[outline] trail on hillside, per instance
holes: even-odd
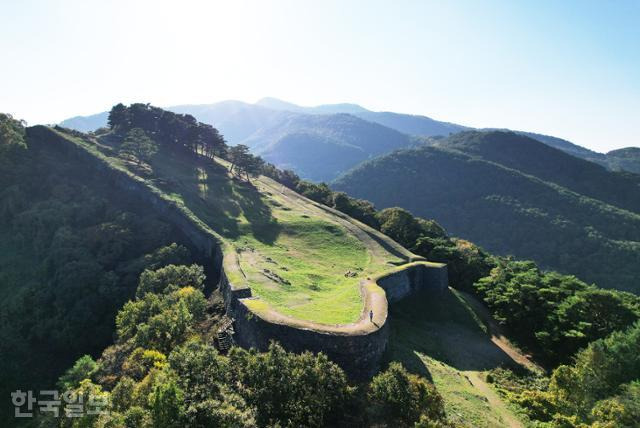
[[[491,341],[508,355],[512,359],[519,364],[534,372],[542,372],[543,370],[540,366],[533,362],[530,356],[526,355],[512,344],[505,336],[503,329],[492,317],[486,307],[477,299],[469,293],[458,291],[458,294],[463,297],[466,302],[470,305],[473,310],[485,324],[488,328],[488,332],[491,336]]]
[[[499,396],[485,381],[479,372],[471,371],[466,371],[465,373],[470,382],[474,387],[477,390],[485,397],[492,410],[496,412],[501,418],[505,424],[507,426],[511,428],[521,428],[523,425],[506,406],[503,400]]]
[[[451,288],[443,294],[426,293],[405,300],[391,306],[392,329],[389,345],[388,360],[400,361],[407,369],[430,379],[443,396],[448,417],[454,422],[464,426],[481,427],[523,427],[518,417],[485,379],[487,371],[502,366],[510,367],[522,366],[532,370],[539,369],[534,363],[506,340],[493,320],[478,301]]]

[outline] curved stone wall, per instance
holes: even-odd
[[[251,291],[245,288],[235,289],[222,271],[220,287],[225,300],[228,315],[235,319],[235,339],[237,344],[247,348],[252,347],[265,351],[272,340],[278,341],[285,349],[295,352],[311,351],[316,352],[323,352],[332,360],[340,365],[351,378],[362,380],[370,378],[379,370],[383,355],[387,345],[389,333],[389,323],[386,303],[383,309],[382,321],[368,329],[352,332],[348,330],[342,332],[334,326],[317,325],[313,328],[302,328],[294,326],[290,323],[279,322],[250,309],[249,304],[255,298],[247,296]],[[369,279],[364,282],[376,282],[378,287],[383,290],[385,302],[394,302],[420,291],[433,291],[435,295],[447,289],[448,281],[446,265],[426,262],[414,262],[377,278]],[[366,309],[360,322],[369,323]]]
[[[194,246],[211,260],[219,279],[219,287],[224,299],[228,315],[235,319],[235,340],[238,345],[265,350],[271,341],[278,341],[285,349],[295,352],[311,351],[324,353],[343,368],[354,379],[367,379],[378,371],[387,344],[389,332],[387,305],[420,291],[429,290],[437,292],[445,290],[448,285],[446,265],[419,261],[407,264],[379,276],[361,280],[361,291],[364,303],[364,309],[360,320],[352,325],[334,326],[311,323],[282,316],[276,317],[250,308],[257,301],[247,284],[232,284],[228,278],[230,271],[237,275],[239,270],[234,251],[225,251],[222,239],[204,225],[191,218],[186,209],[163,197],[161,193],[141,179],[110,164],[96,153],[90,153],[89,149],[64,137],[44,126],[38,126],[27,129],[39,144],[53,144],[67,155],[95,165],[96,171],[115,186],[127,194],[151,204],[164,219],[173,224],[191,241]],[[376,311],[373,324],[369,321],[368,314],[371,307]]]

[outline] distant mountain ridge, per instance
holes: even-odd
[[[419,216],[433,218],[451,233],[471,240],[498,254],[512,254],[519,258],[531,258],[547,268],[578,275],[581,279],[607,287],[640,292],[640,178],[636,175],[611,172],[600,166],[568,155],[531,138],[511,132],[497,131],[469,131],[452,135],[433,144],[397,151],[366,162],[346,173],[333,183],[334,189],[373,202],[377,208],[400,206]]]
[[[190,114],[200,121],[216,126],[231,144],[247,144],[258,154],[284,168],[291,168],[305,178],[316,180],[331,180],[354,165],[352,161],[365,160],[382,153],[372,144],[357,145],[363,152],[356,157],[355,152],[345,153],[343,144],[333,138],[318,138],[319,134],[341,135],[349,141],[362,140],[363,136],[349,136],[342,130],[328,130],[331,121],[321,120],[322,128],[314,131],[309,128],[310,121],[303,116],[347,114],[367,122],[372,125],[361,124],[350,129],[361,132],[368,128],[362,135],[370,135],[373,130],[382,130],[376,124],[407,135],[422,137],[446,136],[459,132],[474,129],[462,125],[435,120],[425,116],[386,112],[371,111],[356,104],[345,103],[321,105],[309,107],[301,106],[274,98],[264,98],[253,104],[232,100],[211,104],[171,106],[166,109],[177,113]],[[640,155],[632,148],[616,150],[606,154],[596,152],[559,138],[530,132],[516,131],[520,134],[527,136],[572,155],[604,166],[613,170],[624,170],[640,174]],[[61,122],[62,126],[86,132],[106,126],[108,113],[103,112],[95,115],[74,117]],[[308,167],[303,154],[290,153],[295,147],[324,156],[317,159],[318,163],[311,171]],[[388,142],[387,147],[399,148],[398,140]],[[335,162],[336,157],[346,156],[349,161]],[[254,149],[257,147],[270,147],[268,153]],[[284,141],[282,145],[274,144],[276,136]],[[321,144],[323,147],[307,147],[312,144]],[[330,165],[324,171],[321,165],[326,163]],[[332,153],[331,146],[341,148]],[[286,129],[287,125],[291,128],[289,133]],[[334,123],[344,123],[338,119]],[[347,169],[337,171],[338,167]],[[366,153],[367,148],[374,149]],[[303,141],[308,137],[307,144]]]

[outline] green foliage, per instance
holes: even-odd
[[[140,128],[132,128],[127,134],[123,142],[120,147],[120,155],[131,156],[136,159],[138,164],[149,161],[153,155],[157,154],[158,148],[156,143],[146,135],[145,131]]]
[[[257,423],[262,426],[285,422],[289,426],[327,426],[339,422],[343,416],[342,410],[351,393],[344,372],[322,354],[316,355],[307,352],[299,355],[287,353],[280,346],[272,344],[266,354],[234,348],[229,356],[230,374],[232,381],[244,384],[243,394],[248,404],[257,407]]]
[[[138,347],[129,355],[122,365],[122,371],[125,376],[130,376],[131,378],[139,381],[147,375],[151,368],[162,368],[166,363],[167,357],[159,351],[145,349]]]
[[[418,222],[411,213],[401,208],[386,208],[378,213],[377,218],[380,224],[380,231],[391,237],[405,247],[411,247],[417,240],[420,236],[422,231]]]
[[[59,388],[64,391],[75,389],[80,385],[80,382],[86,379],[91,379],[98,369],[97,363],[89,355],[85,355],[76,361],[72,368],[68,369],[60,378],[58,385]]]
[[[3,363],[0,369],[0,392],[4,394],[19,388],[36,390],[50,388],[63,371],[82,355],[97,355],[112,339],[115,314],[125,301],[133,296],[140,273],[147,268],[160,268],[170,263],[182,263],[189,255],[188,249],[172,242],[181,238],[173,227],[159,220],[149,206],[127,198],[98,176],[88,163],[76,161],[51,141],[56,134],[43,128],[28,128],[25,139],[29,150],[22,150],[20,161],[11,161],[7,168],[0,168],[0,317],[0,353]],[[0,161],[9,159],[5,153],[0,155]],[[42,364],[42,354],[47,356],[47,364]]]
[[[255,425],[255,409],[247,405],[246,401],[239,393],[234,391],[228,381],[229,377],[229,364],[227,359],[220,356],[214,348],[201,342],[190,342],[172,352],[170,359],[171,368],[176,372],[180,386],[185,392],[186,413],[190,426],[226,426],[249,427]]]
[[[379,223],[376,217],[376,211],[374,206],[368,201],[351,198],[343,192],[333,192],[332,197],[331,206],[336,209],[374,228],[379,229]]]
[[[17,157],[25,152],[27,147],[25,139],[26,133],[23,122],[13,119],[12,115],[0,113],[0,185],[10,176],[12,164],[17,161]],[[1,202],[5,198],[0,198]],[[0,209],[0,215],[2,214]]]
[[[307,181],[300,181],[295,189],[297,192],[310,199],[328,206],[331,206],[332,201],[333,197],[333,193],[326,183],[320,183],[318,184]]]
[[[413,374],[409,374],[400,363],[393,362],[387,370],[375,376],[371,382],[368,396],[371,401],[377,419],[389,426],[410,426],[418,422],[426,426],[427,421],[441,421],[445,419],[444,406],[442,399],[433,386],[421,378]]]
[[[376,229],[379,229],[379,223],[376,217],[376,211],[374,206],[368,201],[352,198],[343,192],[334,192],[324,183],[317,184],[306,181],[297,181],[294,188],[297,192],[310,199],[336,209]]]
[[[128,111],[125,105],[121,103],[113,106],[108,116],[108,124],[110,128],[115,129],[129,126],[129,122]]]
[[[126,303],[116,318],[116,323],[119,339],[123,341],[131,340],[136,346],[148,349],[156,349],[163,352],[169,351],[187,335],[192,332],[195,325],[202,320],[205,314],[206,300],[202,292],[188,286],[164,295],[149,293],[144,294],[142,298]]]
[[[418,216],[434,219],[451,233],[469,240],[494,253],[532,260],[547,268],[577,275],[581,279],[606,287],[634,292],[640,290],[640,214],[638,179],[621,178],[597,165],[587,163],[524,137],[505,134],[505,141],[498,140],[497,149],[488,144],[467,148],[444,140],[436,146],[422,146],[414,149],[397,151],[362,164],[334,182],[332,188],[358,198],[363,198],[382,208],[399,206]],[[486,139],[491,142],[505,133],[488,133]],[[531,151],[529,144],[543,152],[545,161]],[[577,166],[561,166],[569,161],[576,162]],[[548,159],[547,149],[553,151],[552,159]],[[465,136],[449,137],[452,141]],[[522,137],[528,144],[519,144]]]
[[[575,192],[636,213],[640,213],[640,192],[638,188],[640,178],[631,174],[621,174],[612,172],[595,163],[570,155],[532,138],[512,132],[497,131],[489,132],[468,131],[456,134],[440,141],[439,145],[465,152],[536,177],[545,181],[557,184]],[[607,155],[607,161],[611,158]]]
[[[238,176],[244,173],[247,180],[249,180],[250,176],[254,176],[258,174],[262,171],[265,162],[258,156],[254,156],[249,152],[249,148],[245,145],[240,144],[227,149],[227,158],[231,164],[230,169],[231,173],[235,172]]]
[[[184,394],[182,390],[178,388],[174,381],[169,382],[156,386],[155,390],[149,398],[152,418],[154,425],[159,427],[174,428],[179,428],[184,426],[183,420],[184,416],[184,411],[183,400]]]
[[[204,342],[203,332],[196,322],[191,323],[189,333],[182,331],[175,333],[173,341],[152,343],[164,349],[165,353],[139,346],[138,334],[160,314],[169,315],[167,325],[174,333],[182,322],[178,317],[170,315],[176,307],[182,307],[192,321],[202,317],[199,305],[181,303],[200,292],[192,288],[190,275],[180,275],[171,281],[178,290],[169,292],[164,288],[149,290],[140,298],[127,304],[118,314],[118,343],[103,353],[98,374],[91,359],[83,358],[63,378],[69,387],[106,395],[110,401],[109,416],[82,420],[83,426],[151,426],[174,427],[188,426],[201,427],[216,426],[233,427],[277,426],[288,427],[307,426],[312,427],[366,425],[388,421],[389,425],[420,422],[421,426],[443,426],[446,422],[441,398],[431,384],[395,365],[372,381],[369,399],[390,412],[381,419],[377,413],[369,415],[365,409],[370,404],[364,401],[366,390],[350,386],[344,372],[324,355],[306,352],[301,354],[289,353],[274,342],[265,353],[233,347],[227,356],[220,355],[216,349]],[[101,383],[93,384],[89,377],[113,386],[107,394]],[[159,275],[165,277],[166,269]]]
[[[4,152],[8,152],[17,148],[26,149],[26,144],[25,139],[26,133],[24,123],[15,119],[9,114],[0,113],[0,157],[4,156]]]
[[[634,381],[629,384],[621,385],[619,394],[613,397],[597,402],[591,412],[592,419],[601,426],[626,427],[633,427],[637,425],[640,420],[640,381]]]
[[[294,171],[288,170],[283,170],[279,169],[274,165],[270,163],[265,163],[262,169],[262,174],[273,179],[278,182],[291,189],[295,190],[300,182],[300,178]]]
[[[180,151],[185,151],[199,155],[210,157],[224,153],[226,149],[226,144],[223,137],[219,134],[218,130],[209,125],[198,122],[193,116],[178,114],[145,104],[136,103],[127,107],[122,104],[115,105],[109,114],[108,124],[115,132],[125,135],[135,129],[139,129],[157,143],[166,147]],[[140,141],[145,141],[141,132],[136,130],[134,134],[135,138],[131,146],[136,152],[140,146],[149,148],[149,144],[140,144]],[[149,156],[147,148],[143,155]]]
[[[593,424],[598,427],[636,427],[640,414],[640,352],[640,321],[636,323],[625,331],[616,332],[605,338],[594,341],[576,355],[574,363],[570,365],[561,365],[553,371],[548,388],[526,390],[515,397],[514,401],[524,409],[532,419],[543,421],[552,421],[556,424],[569,422],[577,426],[581,424]]]
[[[175,291],[181,286],[189,286],[199,290],[203,289],[205,277],[203,268],[198,265],[185,266],[183,265],[168,265],[163,268],[154,270],[148,269],[142,273],[136,293],[136,298],[142,298],[147,293],[161,294]]]
[[[630,325],[640,317],[640,299],[636,296],[627,293],[610,290],[600,290],[586,284],[571,276],[541,272],[533,262],[523,262],[507,260],[500,260],[489,276],[480,279],[475,285],[475,291],[482,297],[496,319],[511,329],[518,340],[536,351],[550,363],[565,362],[578,350],[592,341],[606,336],[617,330],[623,329]]]

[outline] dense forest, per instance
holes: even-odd
[[[577,193],[635,213],[640,213],[640,175],[630,173],[609,171],[602,166],[570,155],[530,138],[510,132],[470,132],[458,133],[446,139],[437,140],[436,145],[446,148],[453,149],[475,156],[536,177],[542,180],[559,185]]]
[[[2,137],[0,148],[0,295],[0,354],[3,363],[0,372],[3,396],[18,387],[36,389],[51,385],[56,376],[81,353],[98,354],[112,339],[114,318],[120,307],[134,295],[138,277],[144,269],[188,261],[191,257],[188,248],[176,244],[184,241],[172,226],[156,217],[151,208],[123,196],[95,175],[91,167],[56,148],[34,128],[26,129],[18,122],[3,114],[0,118]],[[7,402],[3,401],[2,411],[6,409]]]
[[[2,326],[3,385],[10,391],[27,382],[34,387],[52,386],[55,375],[60,389],[103,400],[109,413],[86,415],[69,423],[45,415],[34,421],[41,426],[367,426],[450,426],[440,394],[429,381],[392,362],[369,382],[355,383],[322,354],[290,354],[275,343],[265,353],[234,348],[224,356],[211,345],[213,332],[224,311],[219,295],[206,286],[206,274],[196,253],[185,248],[184,238],[145,206],[128,199],[100,180],[90,167],[51,141],[54,132],[42,127],[27,128],[5,114],[0,117],[0,153],[2,189],[2,240],[0,290],[4,298],[0,311]],[[514,341],[546,367],[549,377],[500,369],[491,374],[491,382],[534,423],[567,426],[598,423],[602,426],[632,426],[638,420],[640,300],[635,294],[597,288],[572,276],[543,270],[536,263],[492,255],[467,240],[451,237],[436,221],[422,219],[399,207],[377,210],[372,203],[299,178],[294,172],[281,170],[249,153],[247,146],[228,147],[218,132],[190,118],[142,104],[113,107],[109,128],[92,137],[60,128],[59,133],[83,139],[99,138],[112,144],[115,153],[142,176],[149,176],[149,162],[164,149],[197,159],[223,156],[249,185],[251,176],[261,172],[309,198],[343,212],[379,230],[418,255],[448,264],[451,286],[478,296]],[[44,368],[38,360],[43,353],[54,357]],[[439,154],[442,149],[424,148]]]
[[[291,354],[275,343],[264,353],[236,348],[223,356],[211,344],[211,325],[220,314],[221,302],[208,302],[203,293],[202,268],[196,265],[172,265],[156,270],[147,270],[141,275],[135,298],[123,307],[117,317],[117,335],[115,344],[105,350],[97,362],[89,356],[82,356],[59,380],[59,386],[85,396],[101,397],[108,405],[109,413],[104,415],[85,415],[74,422],[74,426],[191,427],[318,426],[355,426],[372,425],[374,421],[390,426],[412,426],[416,422],[432,427],[447,427],[441,398],[433,386],[424,379],[409,373],[398,365],[392,365],[372,379],[370,383],[356,386],[350,383],[341,368],[330,361],[322,354]],[[56,424],[54,417],[50,416],[41,422]]]
[[[569,156],[527,138],[515,134],[495,131],[487,134],[472,132],[437,141],[438,147],[427,146],[395,152],[362,164],[336,181],[332,187],[357,197],[369,200],[381,208],[400,206],[419,216],[435,219],[454,235],[462,236],[493,252],[537,261],[542,267],[576,275],[583,280],[605,287],[638,292],[640,285],[640,215],[632,211],[638,204],[637,176],[609,172],[598,166]],[[545,172],[544,163],[552,163],[555,167]]]

